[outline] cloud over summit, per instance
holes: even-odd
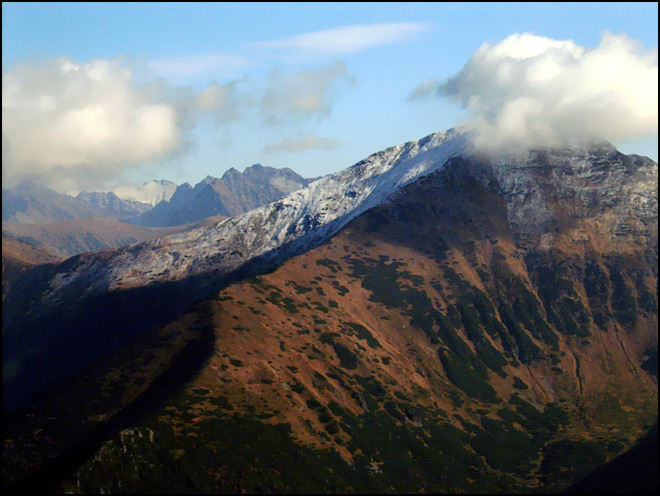
[[[551,146],[575,141],[604,138],[613,142],[658,137],[658,72],[657,49],[647,50],[624,34],[616,35],[605,32],[598,47],[590,49],[580,46],[569,40],[556,40],[527,33],[512,35],[494,45],[485,43],[477,50],[459,73],[441,84],[432,79],[420,85],[411,92],[410,98],[415,99],[433,94],[453,100],[468,110],[472,124],[480,131],[482,145],[499,146],[508,144]]]

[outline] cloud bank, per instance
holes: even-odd
[[[483,147],[522,146],[552,146],[593,139],[605,139],[616,142],[657,137],[658,129],[658,70],[657,49],[647,50],[624,34],[616,35],[605,32],[599,46],[591,49],[582,47],[569,40],[555,40],[527,33],[512,35],[495,45],[482,44],[459,73],[441,84],[432,79],[421,84],[411,92],[410,99],[422,98],[432,94],[453,100],[468,110],[472,125],[479,131],[480,143]]]
[[[2,184],[8,188],[29,177],[62,192],[91,191],[113,188],[124,170],[164,161],[193,147],[193,130],[201,117],[210,117],[218,128],[247,116],[255,109],[267,125],[298,125],[316,117],[328,117],[340,83],[354,81],[344,63],[337,62],[296,72],[272,71],[264,87],[256,89],[250,81],[245,81],[248,91],[239,80],[222,84],[214,80],[201,89],[186,85],[177,85],[160,77],[154,80],[143,77],[145,67],[137,65],[129,66],[124,59],[97,59],[81,65],[65,57],[54,60],[26,63],[11,68],[2,75]],[[267,153],[335,147],[337,143],[308,135],[301,139],[285,141],[266,147]],[[173,65],[174,73],[185,75],[223,62],[223,57],[193,60],[191,65]]]
[[[15,183],[26,177],[39,177],[56,189],[79,189],[96,186],[102,181],[116,176],[125,168],[165,158],[183,150],[188,143],[186,131],[194,126],[194,119],[201,114],[211,114],[219,124],[237,118],[236,89],[233,84],[221,85],[215,82],[199,92],[187,87],[168,86],[162,81],[140,86],[136,84],[132,72],[120,59],[110,60],[97,59],[85,64],[77,64],[66,57],[55,60],[23,64],[12,68],[2,75],[2,98],[3,182]]]

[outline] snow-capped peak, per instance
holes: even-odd
[[[81,283],[87,293],[148,285],[154,282],[174,281],[204,274],[219,276],[227,274],[259,256],[265,263],[276,263],[316,245],[334,234],[351,220],[365,211],[379,204],[400,188],[421,176],[438,170],[452,157],[466,152],[470,142],[468,134],[451,129],[378,152],[342,171],[322,178],[276,202],[221,222],[215,225],[120,248],[110,253],[83,255],[68,271],[57,274],[51,281],[51,302],[74,281]]]
[[[153,180],[143,184],[139,187],[126,186],[115,188],[112,192],[122,199],[142,202],[154,206],[161,201],[169,201],[177,188],[176,184],[166,180]]]

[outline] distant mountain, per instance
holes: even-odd
[[[255,164],[241,173],[232,168],[219,179],[209,176],[194,187],[186,183],[178,187],[173,183],[165,180],[151,181],[137,188],[120,188],[113,192],[81,192],[75,197],[60,193],[27,180],[12,189],[2,189],[3,215],[3,231],[65,257],[85,252],[116,247],[193,228],[193,224],[212,218],[216,220],[264,205],[306,185],[309,181],[289,169],[276,169]],[[133,219],[127,224],[126,219]]]
[[[113,193],[90,193],[82,192],[75,197],[57,192],[47,187],[39,185],[31,181],[25,181],[14,187],[2,190],[2,221],[9,221],[18,223],[43,224],[78,218],[91,217],[102,217],[116,219],[135,216],[149,209],[148,205],[132,201],[121,200]]]
[[[55,222],[67,219],[89,216],[96,214],[96,209],[90,205],[71,196],[59,193],[49,188],[36,184],[31,181],[25,181],[10,189],[2,189],[2,220],[23,223],[44,223]]]
[[[151,205],[147,203],[119,198],[114,192],[80,192],[75,198],[89,205],[100,212],[104,213],[104,217],[115,219],[125,219],[136,215],[136,213],[142,213],[151,209]]]
[[[162,201],[151,210],[129,220],[131,223],[148,226],[173,226],[196,221],[212,215],[235,216],[275,201],[294,191],[304,187],[311,182],[288,168],[279,169],[255,164],[242,173],[232,167],[220,178],[209,176],[193,187],[187,183],[180,185],[168,201]]]
[[[163,180],[153,180],[143,184],[137,188],[128,186],[115,188],[112,192],[120,198],[124,200],[131,200],[148,204],[153,207],[162,201],[169,201],[171,197],[177,189],[177,185],[171,181]]]
[[[187,183],[178,186],[170,181],[162,180],[149,181],[138,188],[123,187],[107,192],[81,192],[75,197],[60,193],[30,181],[25,181],[15,187],[2,190],[2,220],[17,223],[44,224],[79,218],[98,217],[111,219],[149,227],[169,227],[183,225],[217,215],[225,217],[234,216],[267,204],[309,184],[312,180],[303,178],[288,168],[278,169],[255,164],[242,173],[233,168],[227,171],[220,179],[209,176],[193,187]]]
[[[205,225],[208,221],[198,221],[165,228],[140,226],[120,221],[152,209],[149,204],[133,200],[121,199],[113,192],[80,192],[76,197],[56,192],[46,187],[30,182],[24,182],[13,188],[2,190],[3,211],[2,234],[7,234],[27,243],[24,247],[35,245],[64,258],[85,252],[112,248],[186,230]],[[154,185],[161,183],[166,186],[174,184],[166,181],[151,181],[151,193],[156,194]],[[207,218],[217,221],[225,217],[211,215]],[[162,191],[158,194],[168,196]]]
[[[187,230],[196,228],[222,220],[223,216],[216,216],[207,218],[197,222],[173,227],[153,227],[139,226],[99,217],[91,217],[72,219],[46,224],[28,224],[8,222],[2,222],[2,232],[22,241],[42,248],[59,256],[66,258],[85,252],[113,248]]]

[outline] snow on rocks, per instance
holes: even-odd
[[[63,293],[83,296],[101,292],[145,286],[155,282],[179,281],[190,277],[227,275],[257,258],[273,268],[278,263],[316,246],[336,233],[355,217],[386,200],[407,184],[441,169],[453,156],[480,158],[472,144],[471,133],[451,129],[375,153],[347,169],[318,180],[273,203],[212,225],[111,250],[82,254],[63,263],[59,272],[51,279],[45,302],[55,303]],[[484,169],[475,172],[487,183],[494,180],[506,202],[513,231],[522,237],[540,238],[552,225],[556,203],[567,199],[584,211],[575,211],[574,215],[592,215],[594,209],[613,209],[624,224],[614,230],[630,232],[630,220],[640,219],[643,224],[657,222],[657,164],[645,158],[620,154],[612,145],[600,143],[555,150],[538,150],[509,157],[480,157]]]
[[[269,257],[274,264],[314,246],[337,232],[352,219],[385,200],[400,188],[422,176],[438,170],[452,157],[464,153],[470,146],[469,134],[452,129],[378,152],[342,171],[322,178],[274,203],[222,221],[214,225],[101,252],[84,254],[69,260],[50,282],[50,290],[44,298],[52,303],[59,299],[59,293],[66,292],[75,287],[83,296],[105,291],[142,286],[155,282],[174,281],[207,273],[228,274],[258,256]]]

